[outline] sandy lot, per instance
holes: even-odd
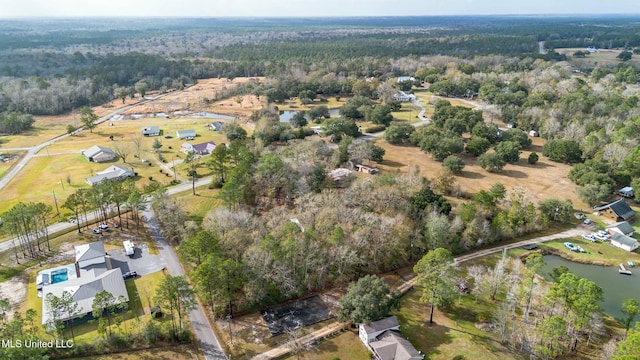
[[[553,162],[542,156],[542,150],[545,140],[534,137],[532,146],[521,154],[519,163],[506,165],[501,174],[492,174],[481,168],[473,157],[462,155],[465,165],[460,175],[456,176],[456,180],[463,190],[473,195],[481,190],[486,190],[496,183],[502,183],[509,191],[518,186],[524,188],[538,201],[549,198],[570,199],[573,203],[574,208],[587,210],[588,206],[579,199],[576,192],[576,185],[569,180],[567,175],[571,168],[569,165]],[[422,152],[419,148],[412,146],[398,146],[392,145],[383,140],[379,140],[377,144],[386,150],[384,163],[380,165],[381,169],[394,172],[399,171],[406,173],[409,168],[420,167],[422,176],[433,179],[441,167],[441,163],[432,159],[429,155]],[[536,151],[541,159],[534,165],[528,164],[527,159],[532,151]]]

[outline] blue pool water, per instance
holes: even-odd
[[[68,280],[68,274],[67,269],[62,269],[51,272],[51,283],[54,284]]]

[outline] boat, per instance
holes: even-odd
[[[635,265],[633,261],[627,261],[627,265],[630,267],[635,267]]]
[[[621,263],[619,267],[618,272],[621,274],[628,275],[632,275],[632,272],[629,270],[625,268],[624,264]]]

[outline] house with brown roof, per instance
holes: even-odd
[[[376,360],[424,360],[424,355],[419,351],[404,337],[400,331],[400,325],[396,316],[391,316],[372,322],[368,324],[359,324],[359,337],[364,344],[373,354]]]

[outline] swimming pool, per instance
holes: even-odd
[[[51,283],[54,284],[68,280],[68,273],[67,269],[60,269],[51,272]]]

